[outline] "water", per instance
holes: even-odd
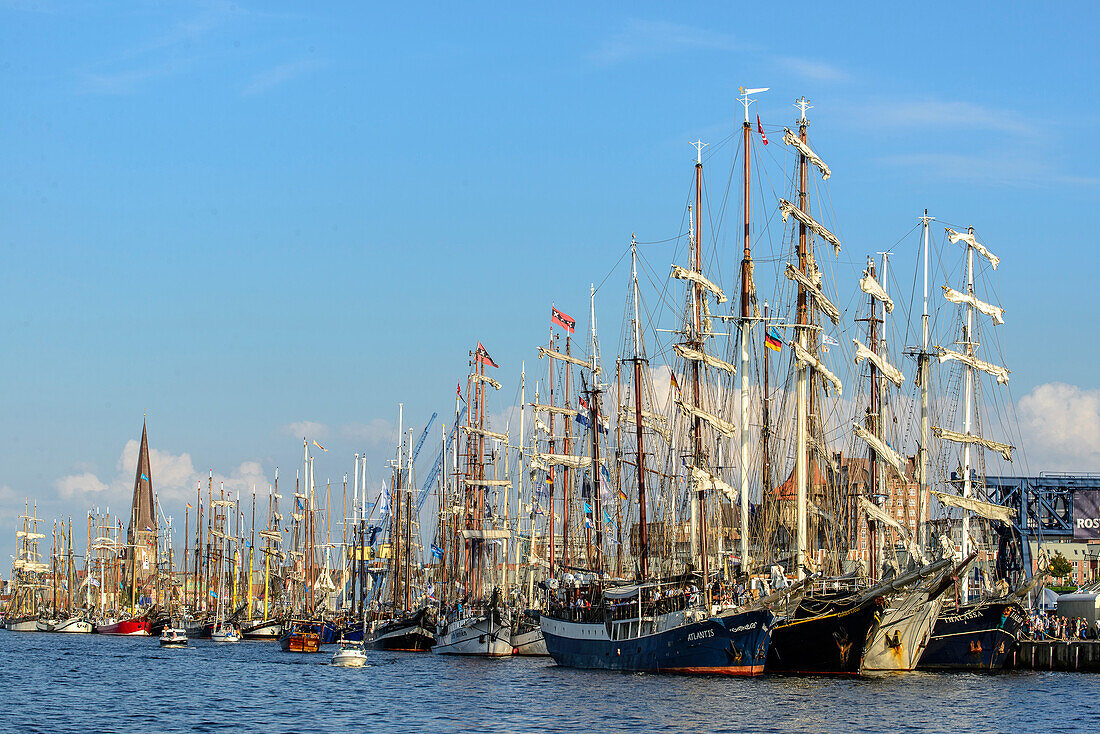
[[[993,675],[915,673],[858,679],[791,678],[723,679],[581,671],[558,668],[547,658],[482,659],[369,651],[369,667],[351,670],[329,666],[332,645],[317,655],[282,653],[274,642],[248,642],[228,646],[193,639],[187,649],[163,650],[155,638],[123,638],[0,631],[0,731],[65,733],[148,732],[454,732],[707,732],[963,732],[1100,731],[1100,675],[1021,672]]]

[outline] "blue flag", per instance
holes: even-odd
[[[431,546],[431,551],[433,556],[438,559],[442,559],[444,556],[444,550],[433,543]]]

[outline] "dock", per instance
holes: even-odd
[[[1061,640],[1021,640],[1016,651],[1009,662],[1009,667],[1020,669],[1089,672],[1100,672],[1100,641],[1086,640],[1067,641]]]

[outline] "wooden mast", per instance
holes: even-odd
[[[705,487],[695,491],[694,500],[697,506],[699,548],[703,595],[708,611],[710,607],[709,566],[707,538],[706,492]],[[694,269],[698,272],[702,273],[701,244],[702,239],[701,210],[702,175],[701,151],[704,144],[700,141],[696,141],[697,157],[695,168],[695,214]],[[704,338],[701,311],[703,295],[697,282],[693,282],[694,346],[698,351],[703,351]],[[697,413],[693,415],[693,430],[694,438],[693,465],[701,467],[703,460],[702,429],[702,420]],[[693,399],[695,409],[701,408],[701,388],[698,361],[691,361]]]
[[[797,489],[796,530],[796,552],[797,578],[804,579],[807,547],[808,453],[808,439],[810,376],[809,365],[799,364],[797,368],[796,419],[796,485]],[[806,289],[800,283],[798,288],[797,307],[797,340],[802,348],[808,350],[810,319]],[[807,246],[807,226],[800,220],[798,243],[798,262],[800,273],[809,274],[810,261]],[[807,213],[807,163],[805,154],[799,153],[799,210]],[[798,121],[800,139],[805,143],[807,122],[805,114],[809,102],[803,97],[795,102],[802,112]]]
[[[869,366],[870,392],[869,406],[867,414],[867,428],[873,435],[881,440],[881,398],[879,390],[879,372],[873,360],[868,360]],[[868,531],[868,541],[871,546],[869,570],[871,581],[877,581],[880,575],[882,545],[880,541],[878,524],[869,515],[867,519]],[[868,499],[878,506],[879,470],[876,450],[868,445],[868,464],[867,485]],[[869,349],[874,353],[878,354],[878,325],[876,300],[873,295],[869,295],[870,314],[868,320]],[[874,261],[868,257],[868,275],[875,277]]]
[[[634,315],[634,353],[633,357],[636,449],[636,469],[639,517],[639,577],[642,582],[648,577],[648,543],[647,510],[645,479],[645,456],[643,435],[642,397],[641,366],[642,362],[638,288],[637,269],[637,239],[632,235],[631,249],[632,255],[632,280]]]

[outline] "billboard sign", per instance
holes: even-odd
[[[1078,489],[1073,492],[1073,510],[1072,514],[1073,528],[1073,536],[1075,540],[1100,540],[1100,490],[1088,490]]]

